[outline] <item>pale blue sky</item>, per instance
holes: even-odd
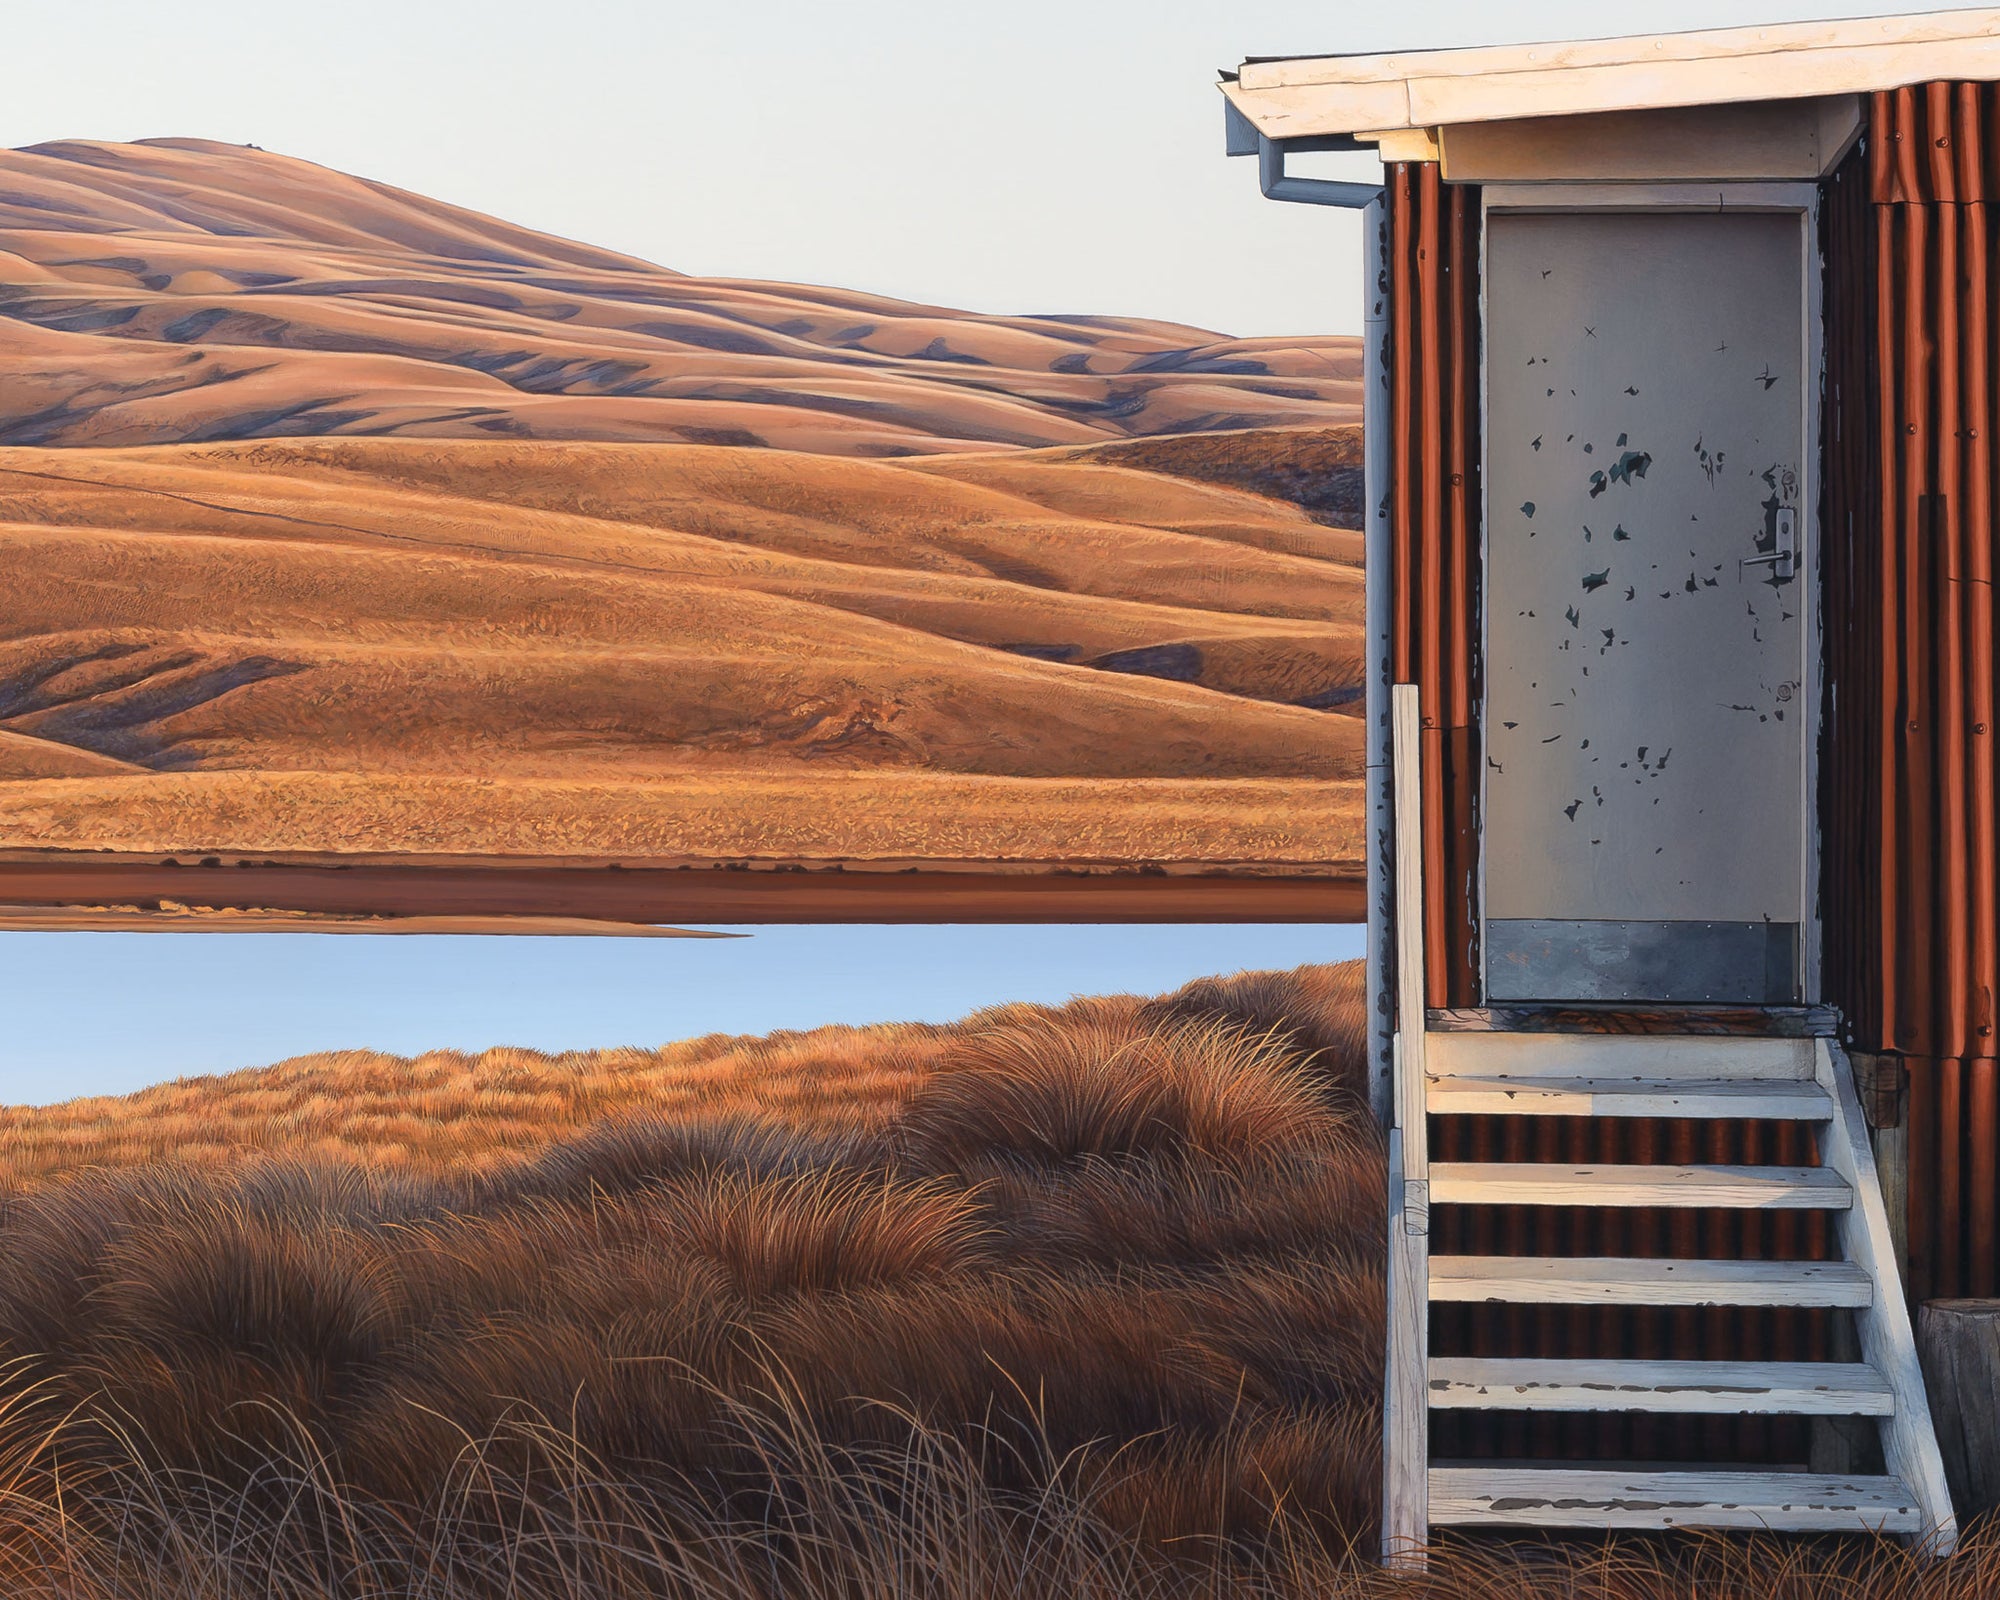
[[[1359,957],[1364,930],[1347,926],[1066,926],[1046,927],[763,927],[738,940],[561,939],[512,937],[175,934],[0,934],[0,1102],[32,1103],[123,1091],[184,1074],[259,1065],[312,1049],[363,1046],[402,1052],[508,1043],[549,1049],[656,1044],[713,1031],[745,1032],[891,1020],[951,1020],[984,1005],[1016,1000],[1060,1002],[1079,992],[1161,992],[1208,973]]]
[[[1237,333],[1359,331],[1359,227],[1347,213],[1263,202],[1249,161],[1223,159],[1215,71],[1247,56],[1473,44],[1938,9],[1937,4],[1808,0],[1433,0],[1404,5],[1328,0],[445,0],[161,4],[156,0],[26,0],[7,6],[0,142],[186,135],[256,143],[691,271],[839,284],[989,311],[1096,311],[1160,316]]]
[[[1421,6],[1359,5],[1340,0],[718,0],[342,0],[336,5],[67,0],[8,7],[0,144],[178,135],[256,143],[691,271],[853,286],[986,311],[1092,311],[1158,316],[1241,334],[1359,329],[1359,234],[1350,214],[1262,202],[1249,163],[1223,160],[1214,71],[1246,56],[1442,46],[1935,9],[1926,3],[1832,6],[1808,0],[1632,0],[1613,11],[1594,0],[1429,0]],[[836,1021],[951,1017],[979,1004],[1117,989],[1164,990],[1200,973],[1359,955],[1358,928],[769,929],[737,942],[0,934],[0,1100],[43,1101],[339,1046],[605,1045]]]

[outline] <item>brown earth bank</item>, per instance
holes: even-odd
[[[0,154],[0,443],[104,446],[323,434],[692,442],[870,456],[1083,443],[1148,434],[1359,421],[1360,341],[1342,337],[1240,339],[1163,322],[1099,315],[985,316],[844,290],[690,276],[275,153],[200,140],[159,139],[127,144],[67,140]]]
[[[954,1024],[845,1028],[572,1054],[334,1052],[124,1096],[0,1114],[0,1583],[12,1594],[67,1600],[483,1600],[1074,1596],[1097,1600],[1406,1596],[1482,1600],[1954,1600],[1992,1594],[2000,1552],[1981,1534],[1951,1563],[1929,1568],[1895,1544],[1767,1539],[1448,1547],[1428,1578],[1385,1578],[1367,1561],[1377,1497],[1383,1150],[1363,1100],[1361,969],[1353,964],[1202,980],[1169,995],[995,1007]]]

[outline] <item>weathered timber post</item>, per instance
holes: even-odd
[[[1941,1300],[1924,1303],[1917,1321],[1917,1344],[1954,1505],[1961,1519],[2000,1506],[2000,1300]]]

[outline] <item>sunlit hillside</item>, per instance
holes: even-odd
[[[1211,484],[1059,455],[930,459],[917,466],[711,447],[337,440],[105,451],[0,449],[0,543],[10,582],[0,646],[0,847],[154,851],[481,852],[561,857],[1239,861],[1291,870],[1343,870],[1359,858],[1359,541],[1287,503]]]
[[[690,866],[965,862],[1017,871],[1199,862],[1271,875],[1352,877],[1358,865],[1362,600],[1354,340],[1250,340],[1112,317],[982,317],[829,289],[702,280],[270,152],[171,139],[0,152],[0,550],[9,585],[0,638],[0,852],[298,859],[378,855]]]
[[[1234,339],[1204,330],[1113,315],[985,316],[840,289],[695,277],[275,153],[201,140],[162,139],[120,144],[73,140],[0,153],[0,443],[104,446],[301,435],[620,440],[780,448],[859,456],[1082,443],[1145,434],[1358,421],[1360,354],[1355,338]]]

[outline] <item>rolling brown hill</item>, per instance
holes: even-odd
[[[123,445],[298,435],[621,440],[757,445],[861,456],[1090,442],[1146,434],[1358,421],[1359,341],[1344,338],[1238,339],[1172,324],[1103,316],[983,316],[848,291],[689,276],[260,149],[167,138],[122,145],[73,140],[0,153],[0,444]]]
[[[1319,864],[1358,852],[1345,816],[1360,763],[1357,540],[1277,501],[1086,461],[944,457],[906,464],[705,447],[328,440],[101,451],[0,449],[0,543],[11,579],[0,664],[0,847],[705,857],[1199,859]]]
[[[1193,330],[1099,318],[978,318],[832,291],[698,280],[259,150],[168,140],[0,153],[0,551],[8,576],[0,666],[0,874],[53,857],[157,866],[162,855],[266,864],[370,860],[803,868],[1181,869],[1350,878],[1359,858],[1361,560],[1351,352],[1341,340],[1222,342]],[[70,905],[142,905],[191,893],[122,877],[61,894]],[[649,920],[705,915],[658,900],[607,910],[589,892],[536,908]],[[262,899],[233,877],[236,907],[410,912],[368,899]]]

